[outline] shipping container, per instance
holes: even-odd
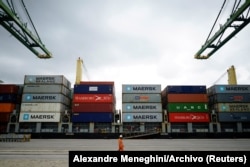
[[[16,94],[0,94],[0,103],[16,103],[18,98],[18,95]]]
[[[62,94],[23,94],[22,97],[22,102],[27,103],[62,103],[66,105],[70,105],[70,101],[69,97],[66,96]]]
[[[203,102],[207,103],[208,101],[208,99],[207,94],[168,94],[167,97],[167,101],[168,103],[181,102],[195,102],[200,103],[198,102]]]
[[[114,112],[115,110],[115,105],[112,103],[73,103],[72,108],[72,112]]]
[[[160,103],[122,103],[122,112],[162,112],[162,104]]]
[[[218,115],[218,121],[221,122],[250,122],[250,112],[219,112]]]
[[[206,94],[207,92],[206,86],[202,85],[184,85],[180,86],[176,85],[170,85],[168,86],[162,91],[163,95],[169,94],[169,93],[186,94]]]
[[[161,94],[122,94],[122,102],[125,103],[135,103],[139,102],[148,103],[160,103],[161,101]]]
[[[21,112],[63,112],[68,109],[64,104],[60,103],[21,103]]]
[[[250,101],[250,94],[238,93],[227,93],[223,94],[215,94],[211,96],[209,96],[209,102],[210,104],[219,103],[231,103],[229,102],[236,103],[234,102],[241,103],[249,103]]]
[[[92,112],[86,113],[88,112],[84,112],[80,113],[73,113],[72,116],[72,121],[73,123],[88,122],[109,122],[109,123],[113,122],[113,113],[107,112],[108,113],[102,112]]]
[[[167,106],[167,111],[170,112],[208,112],[208,104],[206,103],[168,103]]]
[[[15,110],[16,105],[13,103],[0,103],[0,113],[9,113],[14,111],[12,110]]]
[[[214,104],[212,108],[213,109],[218,112],[250,112],[250,103],[216,103],[218,104]]]
[[[48,112],[49,113],[43,112],[21,112],[19,118],[19,122],[60,122],[61,115],[62,114],[58,112],[54,113]]]
[[[7,131],[8,123],[1,123],[0,121],[0,133],[6,133]]]
[[[11,113],[0,113],[0,122],[3,123],[9,122]]]
[[[208,122],[206,123],[210,122],[210,117],[209,113],[187,112],[185,113],[168,113],[168,122],[172,123],[173,122],[184,122],[188,123],[199,122]]]
[[[0,84],[0,94],[18,94],[19,88],[19,86],[11,84]]]
[[[163,116],[163,114],[159,112],[160,113],[144,113],[140,112],[136,113],[132,112],[130,113],[123,113],[122,116],[122,121],[125,122],[162,122],[163,120],[162,114]]]
[[[113,95],[111,94],[74,94],[73,97],[73,102],[76,103],[115,103],[115,99]]]
[[[47,84],[45,85],[50,84],[54,85],[56,84],[63,85],[68,88],[71,88],[71,84],[69,80],[68,80],[62,75],[25,75],[24,82],[25,85],[31,84],[32,85],[37,84],[41,85],[39,84]]]
[[[81,80],[80,85],[113,85],[114,87],[114,81],[82,81]]]
[[[132,84],[134,85],[124,84],[126,85],[122,85],[122,93],[134,93],[132,94],[140,93],[138,94],[143,93],[153,93],[153,94],[157,93],[161,93],[161,85],[154,85],[138,84]]]
[[[92,84],[88,85],[87,84],[81,85],[82,84],[78,85],[74,85],[74,93],[77,94],[114,94],[114,86],[112,85],[95,85],[97,84],[90,85]]]
[[[49,93],[58,93],[63,94],[67,96],[70,96],[70,90],[64,86],[62,85],[24,85],[23,92],[24,94],[33,93],[39,93],[43,94],[44,92],[44,94]]]
[[[214,85],[210,87],[207,90],[208,95],[216,94],[219,93],[219,94],[224,93],[250,93],[250,85]]]

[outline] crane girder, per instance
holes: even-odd
[[[235,12],[229,17],[224,25],[220,26],[220,28],[210,39],[209,38],[197,53],[196,53],[194,57],[197,59],[207,59],[211,56],[226,43],[241,30],[250,22],[250,16],[246,15],[245,17],[243,14],[244,13],[248,10],[249,13],[250,7],[250,0],[246,0],[242,6],[238,8],[239,9]],[[223,40],[222,37],[224,35],[225,31],[229,29],[229,28],[233,29]],[[206,51],[210,51],[206,54],[208,55],[202,55],[203,51],[204,53]]]
[[[27,30],[27,26],[19,20],[17,16],[4,4],[2,0],[0,0],[0,8],[2,11],[0,10],[0,24],[16,38],[31,51],[39,58],[44,59],[51,58],[52,56],[52,54],[48,51],[43,43],[28,29]],[[44,53],[43,54],[39,53],[36,48],[40,48]]]

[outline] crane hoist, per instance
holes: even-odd
[[[227,0],[224,0],[224,2],[221,9],[211,30],[208,37],[207,38],[204,45],[202,45],[201,49],[193,56],[197,59],[207,59],[219,49],[233,37],[247,25],[250,21],[250,0],[245,0],[245,1],[240,7],[241,0],[235,0],[232,12],[230,16],[224,24],[225,25],[220,25],[220,29],[210,38],[211,33],[215,25]],[[204,51],[209,52],[205,55],[204,56]],[[225,33],[226,31],[228,32],[229,29],[229,33]],[[222,36],[224,35],[225,37]]]
[[[4,0],[0,0],[0,24],[25,46],[39,58],[44,59],[50,58],[53,56],[52,55],[47,49],[40,39],[32,21],[29,15],[26,7],[23,1],[24,0],[21,0],[21,5],[19,5],[23,7],[25,14],[29,17],[27,17],[32,26],[35,31],[35,34],[30,30],[27,27],[27,23],[22,22],[19,18],[20,18],[18,14],[17,15],[17,11],[14,6],[14,4],[18,1],[8,0],[6,1],[7,5],[2,1]],[[41,48],[39,49],[45,53],[39,53],[38,49],[36,48]]]

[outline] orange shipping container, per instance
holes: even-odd
[[[83,102],[90,103],[94,103],[92,102],[101,103],[112,103],[114,102],[114,98],[112,94],[74,94],[73,98],[73,102],[80,103],[85,103]]]
[[[208,102],[208,99],[207,94],[168,94],[167,97],[167,102]]]
[[[15,104],[11,103],[0,103],[0,113],[8,113],[12,112],[15,108]]]

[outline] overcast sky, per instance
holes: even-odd
[[[238,84],[250,84],[250,67],[249,58],[250,50],[249,43],[250,29],[249,24],[218,51],[207,60],[198,60],[193,57],[204,43],[218,14],[224,0],[212,0],[208,1],[194,0],[76,0],[72,1],[66,0],[45,0],[41,1],[31,0],[24,0],[29,13],[41,39],[49,51],[53,54],[53,58],[44,60],[38,58],[0,25],[0,79],[6,83],[23,84],[25,75],[64,75],[74,86],[76,70],[76,61],[78,57],[82,58],[87,69],[83,71],[83,81],[114,81],[116,90],[117,106],[121,106],[121,93],[122,84],[160,84],[163,90],[168,85],[205,85],[209,88],[231,65],[235,65]],[[223,12],[214,30],[218,30],[220,24],[224,23],[232,8],[232,1],[230,1]],[[226,75],[215,84],[227,84],[227,75]]]

